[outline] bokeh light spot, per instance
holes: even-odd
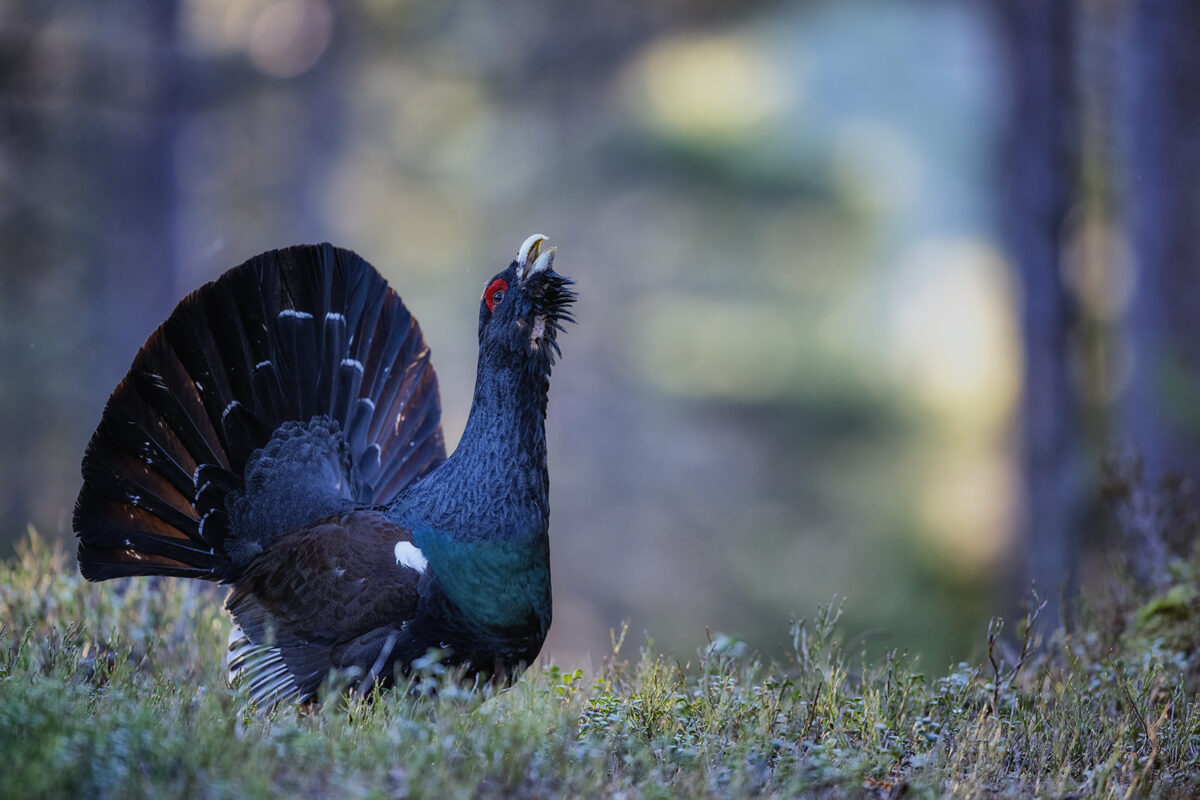
[[[651,126],[668,136],[721,141],[736,139],[767,120],[782,109],[789,94],[795,94],[800,90],[793,75],[786,85],[775,63],[763,55],[752,40],[744,36],[729,35],[690,35],[669,38],[653,43],[634,64],[630,72],[630,83],[637,110]]]
[[[899,265],[890,344],[897,381],[928,409],[955,427],[983,430],[1001,422],[1009,416],[1018,392],[1019,343],[1007,275],[1002,258],[986,242],[967,240],[943,240],[920,244]]]
[[[263,8],[252,24],[247,44],[248,54],[253,64],[264,73],[277,78],[288,78],[300,75],[312,68],[329,45],[332,35],[333,19],[330,9],[323,0],[276,0]]]

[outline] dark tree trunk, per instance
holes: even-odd
[[[83,166],[90,178],[83,194],[96,226],[89,231],[89,272],[95,288],[88,304],[89,339],[96,349],[94,386],[106,393],[124,373],[136,350],[169,312],[174,297],[176,200],[174,149],[181,105],[177,47],[177,3],[112,2],[98,6],[96,67],[88,93],[95,104],[92,126],[97,135],[81,143]]]
[[[1129,334],[1135,361],[1126,406],[1126,432],[1154,474],[1172,473],[1194,482],[1200,478],[1200,4],[1192,0],[1143,0],[1130,4],[1130,33],[1123,102],[1127,148],[1126,174],[1127,220],[1138,282],[1129,320]]]
[[[108,392],[128,366],[134,352],[163,317],[173,291],[174,178],[172,148],[175,124],[176,0],[149,3],[121,0],[85,6],[16,0],[6,12],[0,40],[0,232],[6,251],[0,275],[0,352],[6,377],[0,388],[0,553],[32,522],[47,533],[68,531],[73,490],[79,483],[79,458]]]
[[[1049,601],[1049,619],[1058,617],[1058,599],[1073,589],[1079,524],[1083,508],[1083,482],[1078,400],[1070,378],[1070,336],[1077,312],[1063,280],[1061,256],[1076,177],[1078,126],[1073,65],[1074,3],[1039,0],[993,0],[999,22],[1009,88],[1009,111],[1002,163],[1003,224],[1008,250],[1020,278],[1024,366],[1019,425],[1020,462],[1023,494],[1021,525],[1024,584],[1035,580],[1039,594]]]

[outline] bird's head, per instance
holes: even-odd
[[[481,349],[499,359],[523,361],[534,370],[549,370],[560,351],[556,338],[564,322],[574,322],[569,310],[577,295],[571,288],[574,282],[553,270],[555,249],[543,247],[547,237],[536,234],[525,240],[514,259],[505,270],[494,276],[485,286],[480,303],[479,334]]]

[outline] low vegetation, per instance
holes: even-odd
[[[595,676],[555,664],[530,670],[516,686],[503,692],[461,690],[432,659],[410,689],[366,699],[334,696],[317,708],[254,709],[224,681],[222,657],[228,631],[218,594],[172,581],[90,585],[78,578],[70,557],[32,534],[0,572],[0,797],[68,796],[91,797],[668,797],[1192,797],[1200,795],[1200,711],[1196,652],[1200,615],[1195,569],[1181,566],[1171,587],[1125,612],[1093,615],[1104,623],[1038,637],[1035,608],[1010,636],[998,624],[981,636],[979,661],[935,670],[897,652],[872,660],[845,644],[835,605],[791,626],[792,653],[784,660],[761,660],[734,639],[712,635],[689,664],[646,651],[630,659],[615,634],[611,657]]]

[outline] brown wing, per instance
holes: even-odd
[[[281,538],[236,580],[226,605],[236,623],[230,644],[229,677],[249,681],[251,701],[261,705],[288,697],[311,698],[334,666],[359,671],[363,674],[349,676],[367,684],[376,678],[380,669],[405,634],[405,625],[416,614],[419,580],[425,566],[408,530],[389,522],[379,511],[359,510],[335,517]]]

